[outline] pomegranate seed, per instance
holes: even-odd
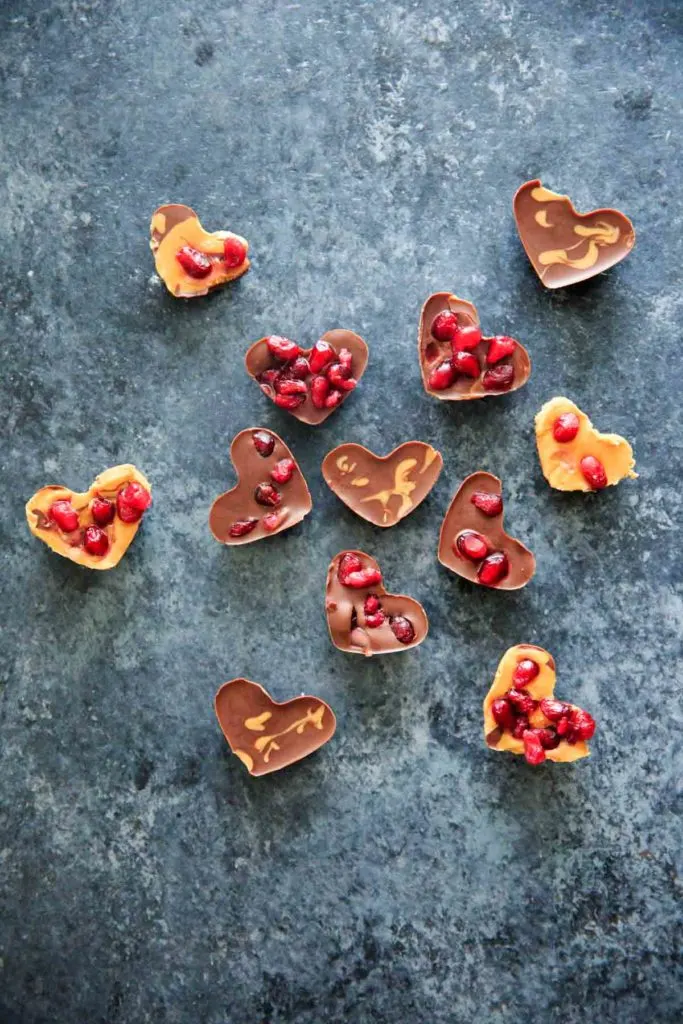
[[[282,371],[274,368],[271,368],[264,371],[258,376],[258,380],[261,385],[268,385],[272,387],[276,386],[278,381],[282,378]]]
[[[546,758],[545,752],[541,743],[540,739],[535,731],[531,730],[526,730],[523,734],[524,750],[525,758],[528,764],[536,766],[544,762]]]
[[[466,351],[459,351],[454,354],[452,362],[456,372],[475,379],[479,377],[480,371],[480,367],[478,359],[472,352]]]
[[[115,513],[115,506],[113,502],[107,499],[98,496],[93,499],[91,506],[91,513],[95,523],[99,526],[105,526],[113,521]]]
[[[275,385],[276,392],[280,395],[307,395],[307,386],[304,380],[286,378],[282,377]]]
[[[569,732],[570,728],[569,718],[565,716],[558,721],[556,725],[556,729],[559,736],[563,737]]]
[[[473,350],[482,341],[482,333],[480,328],[473,325],[460,327],[452,340],[452,346],[453,352],[468,350]]]
[[[364,603],[364,612],[367,616],[373,614],[380,610],[380,603],[379,598],[375,595],[370,594],[366,596]]]
[[[326,377],[322,376],[316,376],[312,378],[310,389],[310,394],[312,403],[315,407],[320,409],[325,407],[325,402],[330,390],[330,384]]]
[[[310,371],[315,374],[319,373],[329,363],[333,361],[337,358],[335,348],[327,342],[321,339],[314,344],[309,356]]]
[[[488,556],[482,563],[479,568],[477,575],[479,582],[488,586],[494,586],[508,575],[509,571],[509,560],[504,552],[497,551]]]
[[[97,526],[90,526],[85,529],[83,544],[86,551],[90,554],[96,556],[102,556],[106,554],[109,548],[109,541],[107,535],[104,530]]]
[[[278,461],[271,471],[270,476],[276,483],[283,484],[288,483],[294,473],[295,463],[291,458],[285,458]]]
[[[554,421],[553,428],[553,437],[559,443],[567,443],[572,441],[577,435],[579,430],[580,424],[579,418],[572,412],[568,412],[561,415]]]
[[[453,384],[456,375],[454,366],[450,360],[443,360],[431,373],[428,379],[428,387],[432,390],[444,390],[448,388]]]
[[[235,268],[243,263],[247,254],[247,248],[244,243],[235,237],[229,237],[224,240],[224,251],[223,260],[228,268]]]
[[[569,706],[561,701],[549,698],[545,698],[540,701],[540,709],[547,719],[553,721],[557,721],[565,716],[569,710]]]
[[[120,519],[126,523],[132,523],[138,521],[144,512],[150,505],[152,500],[149,492],[137,482],[131,481],[118,492],[116,501],[117,511]]]
[[[253,442],[256,449],[261,456],[265,458],[269,457],[273,452],[275,444],[275,439],[273,435],[263,430],[259,430],[254,432],[252,436]]]
[[[278,407],[288,410],[293,410],[298,408],[306,400],[306,396],[302,394],[291,395],[275,394],[273,400]]]
[[[572,732],[576,734],[577,738],[586,741],[591,739],[595,733],[596,725],[595,721],[591,715],[583,709],[578,708],[574,708],[570,711],[569,718],[570,724],[572,728]]]
[[[546,727],[544,728],[540,728],[535,730],[541,744],[544,749],[554,749],[560,744],[561,739],[553,728]]]
[[[276,358],[282,361],[287,362],[296,358],[301,354],[301,349],[296,343],[286,338],[279,336],[269,336],[266,340],[267,346],[271,354]]]
[[[431,333],[433,337],[440,341],[451,341],[458,330],[458,319],[456,314],[449,310],[447,310],[438,314],[433,320],[431,326]]]
[[[333,408],[340,404],[342,400],[343,396],[342,392],[337,390],[332,390],[328,395],[325,400],[325,408]]]
[[[503,503],[502,496],[491,492],[478,491],[473,493],[470,500],[476,507],[486,515],[491,517],[499,515],[502,511],[503,507]]]
[[[514,712],[509,702],[506,698],[498,698],[491,703],[491,711],[494,719],[501,728],[513,729],[516,721]]]
[[[279,527],[287,515],[286,511],[282,511],[278,512],[272,512],[265,515],[262,520],[262,525],[267,532],[272,532]]]
[[[365,625],[370,628],[377,628],[383,624],[385,620],[385,614],[381,609],[365,617]]]
[[[338,574],[339,579],[343,582],[343,577],[352,572],[360,571],[363,567],[361,559],[356,555],[350,552],[346,552],[339,561]]]
[[[399,642],[405,644],[411,643],[415,637],[415,631],[411,622],[405,616],[393,616],[390,620],[390,626],[394,634]]]
[[[524,732],[528,730],[530,726],[527,716],[523,715],[517,718],[512,729],[512,736],[517,739],[522,739]]]
[[[305,380],[310,373],[310,366],[308,360],[302,356],[298,356],[292,363],[288,369],[290,374],[295,378],[301,380]]]
[[[512,355],[517,345],[516,339],[506,336],[494,336],[491,340],[488,347],[486,358],[487,365],[491,366],[497,363],[502,359]]]
[[[512,385],[514,378],[514,367],[510,364],[504,364],[488,370],[484,373],[482,380],[482,384],[485,390],[489,391],[500,390],[508,390]]]
[[[206,277],[211,273],[212,267],[211,260],[203,253],[188,245],[184,245],[176,254],[176,258],[186,273],[191,277],[197,279],[201,279]]]
[[[332,363],[327,370],[327,376],[330,383],[333,387],[343,391],[351,391],[356,387],[357,381],[353,378],[349,377],[347,372],[340,363]]]
[[[514,687],[522,688],[532,682],[538,675],[540,671],[539,665],[531,659],[522,659],[517,665],[513,673],[512,679]]]
[[[347,348],[343,348],[339,351],[339,355],[338,359],[341,366],[347,377],[352,373],[352,363],[353,359],[351,351]]]
[[[594,456],[588,455],[581,459],[580,463],[580,467],[582,474],[593,490],[601,490],[607,486],[607,476],[606,471],[602,463]]]
[[[458,553],[472,561],[477,562],[485,558],[489,551],[489,546],[485,538],[480,534],[471,530],[465,530],[458,535],[455,546]]]
[[[254,495],[254,499],[258,504],[271,507],[277,507],[281,502],[281,495],[273,485],[267,482],[262,482],[255,488]]]
[[[347,552],[340,560],[338,572],[338,576],[343,585],[358,589],[381,584],[382,578],[380,571],[369,568],[364,570],[361,560],[357,555]]]
[[[259,520],[255,518],[250,518],[245,520],[239,520],[232,524],[229,530],[229,535],[232,537],[241,537],[251,532],[256,526]]]
[[[507,699],[514,708],[519,714],[529,715],[537,706],[537,702],[526,692],[511,688],[506,695]]]
[[[53,502],[49,510],[49,516],[58,527],[65,532],[71,532],[78,528],[79,522],[78,514],[68,499],[64,499]]]

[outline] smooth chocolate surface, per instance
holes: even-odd
[[[336,720],[333,711],[325,701],[313,696],[298,696],[286,702],[276,702],[261,685],[244,678],[236,678],[222,685],[215,697],[215,709],[218,721],[232,751],[243,763],[251,775],[260,776],[276,771],[304,758],[328,742],[335,732]]]
[[[342,651],[368,656],[403,651],[416,647],[425,639],[428,631],[428,619],[423,607],[416,599],[407,596],[388,593],[383,582],[368,587],[356,589],[343,584],[339,577],[339,563],[346,553],[358,556],[364,568],[380,570],[375,559],[363,552],[346,549],[335,556],[328,568],[325,597],[325,609],[330,636],[334,645]],[[376,595],[379,599],[385,618],[381,626],[367,627],[364,606],[367,595]],[[391,618],[400,616],[408,619],[414,630],[414,639],[409,643],[401,643],[391,628]]]
[[[228,267],[223,259],[225,238],[234,238],[243,244],[247,254],[249,246],[246,239],[229,231],[208,232],[203,228],[195,211],[185,204],[166,204],[155,210],[150,222],[150,247],[154,255],[156,270],[170,292],[177,298],[191,298],[203,296],[215,288],[239,277],[248,271],[250,264],[248,256],[236,267]],[[176,258],[177,252],[186,245],[198,250],[210,260],[211,270],[205,278],[193,278],[183,269]]]
[[[443,464],[442,456],[436,449],[422,441],[410,441],[404,443],[385,456],[378,456],[368,449],[355,443],[342,444],[328,453],[322,463],[322,473],[330,489],[354,512],[362,518],[380,527],[391,527],[413,511],[425,498],[439,477]]]
[[[531,362],[528,352],[518,340],[512,355],[501,360],[495,366],[512,365],[514,372],[513,382],[510,387],[493,390],[483,388],[482,377],[486,371],[493,368],[486,365],[486,355],[493,336],[485,336],[472,351],[479,361],[481,372],[479,378],[471,378],[460,374],[449,388],[437,391],[429,386],[429,376],[442,361],[452,357],[451,341],[440,341],[432,335],[431,326],[438,313],[450,310],[457,315],[459,327],[479,326],[479,318],[475,305],[448,292],[438,292],[430,295],[423,306],[420,318],[418,342],[418,354],[423,383],[426,392],[433,397],[446,401],[469,400],[508,394],[522,387],[528,379],[531,371]]]
[[[609,208],[596,209],[585,214],[579,213],[568,196],[556,193],[544,187],[538,178],[522,184],[513,198],[513,211],[519,235],[528,257],[541,281],[549,289],[559,288],[585,280],[610,268],[628,255],[635,243],[635,230],[629,218],[618,210]]]
[[[272,536],[299,523],[312,510],[312,500],[304,477],[290,450],[283,440],[270,429],[262,427],[252,427],[238,433],[230,446],[230,457],[238,476],[238,482],[235,487],[220,496],[214,501],[209,514],[209,526],[216,540],[227,545],[241,545]],[[280,493],[281,505],[270,507],[257,502],[254,495],[257,487],[265,483],[270,484]],[[270,472],[281,459],[293,459],[294,469],[291,479],[285,483],[278,483],[272,480]],[[265,456],[258,451],[254,441],[255,434],[264,434],[273,439],[272,452]],[[230,530],[236,522],[256,519],[257,523],[251,531],[242,536],[230,536]],[[282,515],[282,521],[275,529],[268,531],[263,524],[264,517],[272,513]]]
[[[505,590],[519,589],[527,584],[535,573],[535,556],[518,540],[508,535],[503,528],[504,508],[498,515],[489,516],[472,503],[472,496],[479,491],[503,496],[501,480],[490,473],[479,471],[467,477],[460,486],[452,500],[443,521],[439,537],[438,558],[442,565],[461,576],[480,585],[477,575],[480,563],[472,561],[458,553],[454,546],[457,537],[465,530],[471,530],[483,535],[489,543],[491,551],[503,551],[509,559],[509,573],[492,589]]]
[[[327,342],[335,348],[338,353],[343,347],[350,351],[353,359],[352,368],[352,375],[359,384],[367,365],[369,354],[367,345],[361,337],[353,332],[345,329],[333,329],[321,335],[320,339]],[[259,383],[258,378],[265,370],[273,368],[280,369],[284,364],[272,356],[265,337],[251,345],[245,356],[246,369],[250,376],[255,379],[266,396],[274,402],[275,394],[273,387],[265,383]],[[304,402],[295,409],[285,410],[302,422],[311,425],[318,425],[328,418],[335,410],[341,407],[354,391],[345,393],[337,406],[320,409],[314,406],[308,393]],[[302,349],[302,355],[307,359],[313,348]]]

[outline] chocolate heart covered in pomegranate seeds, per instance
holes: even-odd
[[[635,231],[629,218],[616,209],[597,209],[583,215],[577,212],[568,196],[556,193],[544,187],[538,178],[524,183],[518,190],[513,199],[513,212],[522,244],[533,267],[544,286],[550,289],[571,285],[594,276],[610,268],[628,255],[635,243]]]
[[[150,226],[150,246],[154,255],[156,270],[170,292],[176,297],[190,298],[205,295],[211,290],[246,273],[250,266],[247,240],[228,231],[208,232],[203,229],[196,214],[190,207],[179,204],[169,204],[159,207],[153,214]]]
[[[526,383],[531,371],[530,359],[527,350],[515,339],[504,335],[488,337],[482,335],[477,311],[474,305],[448,292],[440,292],[429,296],[422,309],[419,328],[418,352],[424,388],[433,397],[446,401],[469,400],[504,394],[514,391]]]
[[[595,721],[589,713],[578,707],[555,698],[554,693],[556,677],[554,660],[548,652],[534,645],[517,645],[507,650],[500,663],[492,685],[484,701],[484,734],[487,745],[492,749],[524,755],[529,764],[538,765],[544,761],[569,762],[588,756],[590,752],[587,743],[595,733]]]
[[[279,436],[269,429],[254,427],[242,431],[234,438],[230,450],[231,459],[238,475],[237,485],[214,501],[209,514],[209,526],[216,540],[227,545],[245,544],[273,535],[297,524],[311,511],[312,501],[305,479],[289,448]]]
[[[79,493],[60,485],[44,486],[26,503],[26,515],[30,531],[57,553],[85,567],[102,570],[110,569],[120,561],[136,534],[145,512],[151,504],[151,487],[145,476],[133,465],[125,464],[107,469],[96,478],[88,491]]]
[[[525,586],[535,574],[535,557],[520,541],[508,535],[503,528],[503,505],[501,481],[492,474],[481,471],[470,475],[464,480],[452,500],[441,527],[438,552],[439,561],[447,568],[472,582],[502,590],[514,590]]]
[[[275,702],[262,686],[244,678],[238,678],[225,683],[216,694],[215,708],[218,721],[232,751],[242,762],[252,776],[259,776],[276,771],[304,758],[328,742],[335,732],[336,720],[331,708],[319,698],[310,696],[299,696],[285,702]]]
[[[356,387],[364,372],[368,361],[368,348],[363,339],[353,332],[341,328],[326,332],[310,349],[303,349],[295,342],[280,336],[272,335],[255,342],[246,353],[245,360],[247,371],[259,384],[263,392],[279,407],[286,410],[302,422],[312,425],[322,423],[348,396]]]
[[[342,651],[369,656],[406,650],[419,645],[428,633],[428,620],[422,605],[413,598],[388,593],[383,585],[381,572],[376,561],[363,552],[347,550],[339,553],[331,562],[327,573],[325,605],[328,626],[332,642]]]
[[[443,460],[439,452],[424,442],[410,441],[401,445],[382,458],[360,445],[351,443],[343,444],[329,452],[322,463],[323,476],[330,489],[356,514],[377,526],[391,527],[413,511],[425,498],[437,480],[443,465]]]
[[[594,428],[588,416],[566,397],[558,396],[546,403],[535,417],[537,447],[543,473],[551,487],[564,491],[595,491],[616,484],[626,477],[636,478],[632,448],[624,438],[616,434],[603,434]]]

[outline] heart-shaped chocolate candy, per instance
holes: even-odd
[[[567,398],[558,395],[543,406],[535,418],[536,441],[543,475],[552,487],[564,491],[585,491],[600,490],[609,485],[614,485],[626,477],[635,478],[633,451],[627,440],[616,434],[603,434],[594,428],[588,416]]]
[[[289,448],[279,436],[267,428],[253,427],[240,432],[231,443],[230,456],[238,476],[237,485],[214,501],[209,514],[209,526],[216,540],[227,545],[246,544],[280,532],[299,523],[311,511],[312,501],[305,479]]]
[[[591,739],[595,730],[595,723],[591,715],[578,707],[556,699],[554,695],[556,676],[554,659],[551,654],[538,646],[521,644],[508,649],[500,662],[493,682],[484,702],[484,734],[487,745],[492,749],[524,755],[529,763],[536,765],[547,759],[556,762],[571,762],[590,755],[587,741]]]
[[[431,446],[421,441],[410,441],[401,445],[385,456],[378,456],[363,446],[352,443],[342,444],[328,453],[322,463],[323,476],[330,489],[356,514],[377,526],[391,527],[413,511],[425,498],[437,480],[443,465],[441,454]]]
[[[133,465],[125,464],[107,469],[96,478],[88,491],[79,493],[61,485],[48,485],[36,492],[26,504],[26,515],[30,531],[57,553],[87,568],[106,570],[118,564],[136,534],[145,511],[151,505],[151,486],[145,476]]]
[[[359,335],[344,329],[335,329],[327,332],[309,349],[304,349],[288,339],[273,335],[260,339],[248,349],[245,358],[247,373],[260,384],[262,391],[279,407],[288,411],[300,421],[310,425],[319,425],[345,400],[361,379],[368,363],[368,346]]]
[[[244,678],[237,678],[223,684],[215,696],[215,710],[219,723],[232,752],[242,761],[252,776],[260,776],[276,771],[304,758],[328,742],[335,732],[336,720],[332,709],[319,698],[311,696],[299,696],[284,702],[275,702],[262,686]]]
[[[513,211],[519,235],[527,255],[543,285],[550,289],[567,286],[590,278],[610,268],[628,255],[635,243],[635,230],[629,218],[616,209],[597,209],[583,215],[577,212],[568,196],[556,193],[544,187],[538,178],[522,184],[513,198]]]
[[[378,564],[372,557],[360,551],[347,550],[338,554],[331,562],[327,574],[325,604],[327,623],[332,641],[339,650],[368,656],[407,650],[422,643],[428,633],[428,620],[422,605],[410,596],[389,594],[384,587]]]
[[[517,390],[525,384],[531,372],[531,363],[527,350],[517,340],[507,336],[484,337],[480,329],[477,311],[474,305],[448,292],[439,292],[431,295],[426,301],[421,312],[418,341],[418,354],[424,389],[433,397],[446,401],[469,400],[504,394]]]
[[[189,298],[203,296],[213,289],[246,273],[250,266],[247,240],[228,231],[208,232],[202,227],[196,214],[190,207],[180,204],[169,204],[159,207],[153,214],[150,226],[150,247],[154,255],[156,271],[174,297]]]
[[[479,471],[467,477],[460,486],[451,502],[441,527],[438,551],[439,561],[447,568],[472,582],[502,590],[514,590],[525,586],[535,574],[535,557],[520,541],[508,535],[503,528],[503,505],[501,480],[490,473]]]

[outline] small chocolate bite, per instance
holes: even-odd
[[[385,589],[378,563],[370,556],[361,551],[347,550],[336,555],[328,568],[325,597],[325,609],[330,636],[335,646],[342,651],[368,656],[403,651],[419,645],[426,637],[428,630],[428,618],[420,602],[408,596],[391,594]]]
[[[279,436],[267,428],[253,427],[242,431],[234,438],[230,450],[230,457],[238,476],[237,485],[214,501],[209,514],[209,526],[216,540],[225,545],[239,545],[253,542],[275,534],[298,524],[312,510],[312,500],[304,477],[289,448]]]
[[[385,456],[378,456],[363,446],[352,443],[342,444],[328,453],[322,463],[323,477],[330,488],[355,514],[379,527],[391,527],[415,510],[426,497],[438,478],[443,465],[442,455],[431,446],[421,441],[410,441],[401,445]]]
[[[490,473],[479,471],[467,477],[460,486],[451,502],[443,521],[439,537],[438,558],[442,565],[471,582],[501,590],[518,590],[529,582],[535,573],[535,556],[518,540],[508,535],[503,528],[503,509],[501,480]]]
[[[228,231],[207,232],[202,226],[194,210],[184,204],[168,204],[158,208],[152,216],[150,227],[150,247],[154,255],[156,270],[171,294],[180,298],[200,297],[219,286],[236,279],[248,271],[250,264],[248,257],[248,242],[240,236]]]
[[[616,209],[602,208],[583,214],[576,211],[569,196],[556,193],[544,187],[538,178],[521,185],[513,198],[513,211],[519,235],[530,262],[544,286],[551,289],[567,286],[590,278],[608,269],[626,257],[635,245],[635,229],[628,217]]]
[[[308,756],[329,741],[335,732],[336,720],[333,711],[325,701],[313,696],[299,696],[284,702],[276,702],[261,685],[244,678],[236,678],[222,685],[215,697],[215,710],[219,723],[232,752],[241,760],[251,775],[260,776],[279,770]]]
[[[471,303],[447,292],[439,292],[431,295],[426,301],[421,312],[418,340],[418,354],[423,383],[426,392],[433,397],[445,401],[464,401],[506,394],[515,391],[525,384],[531,372],[531,363],[528,352],[518,340],[508,336],[483,336],[476,307]]]

